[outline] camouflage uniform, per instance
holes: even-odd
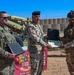
[[[4,27],[0,26],[0,73],[3,73],[2,74],[3,75],[14,75],[13,72],[14,74],[14,69],[13,65],[14,67],[13,62],[14,64],[13,59],[7,58],[9,53],[9,52],[5,50],[9,50],[7,47],[6,41],[6,37],[8,41],[11,42],[16,41],[14,37],[10,32],[7,26],[2,26]],[[0,75],[1,75],[1,74],[0,74]]]
[[[65,48],[66,54],[67,54],[66,59],[69,71],[70,71],[71,75],[74,75],[74,24],[69,24],[65,30],[64,31],[64,35],[65,41],[63,42],[64,44],[67,48]]]
[[[33,23],[32,23],[30,24],[29,24],[27,28],[28,42],[28,48],[30,53],[31,61],[31,75],[41,75],[42,70],[43,56],[43,47],[42,46],[46,44],[42,39],[43,33],[43,32],[40,25],[39,24],[37,25]]]

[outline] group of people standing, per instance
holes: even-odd
[[[50,48],[51,46],[47,44],[43,41],[43,32],[39,23],[40,19],[40,11],[34,11],[32,14],[32,22],[28,25],[27,30],[28,45],[28,49],[30,54],[31,66],[31,75],[41,75],[42,73],[43,58],[43,47],[45,46]],[[13,42],[17,42],[16,38],[15,38],[13,33],[12,32],[7,26],[8,18],[8,14],[4,11],[0,11],[0,75],[14,75],[14,59],[15,55],[10,52],[8,47],[7,45],[7,41],[10,42],[15,43]]]
[[[43,31],[39,23],[40,23],[40,11],[35,11],[33,12],[32,13],[32,22],[29,24],[28,25],[26,29],[27,33],[28,45],[28,50],[30,54],[31,70],[31,75],[42,75],[43,57],[44,50],[44,47],[50,48],[48,49],[52,48],[51,45],[50,45],[45,42],[44,41]],[[16,38],[15,38],[13,33],[11,31],[7,26],[8,16],[6,12],[4,11],[0,11],[0,75],[14,75],[14,59],[15,55],[10,52],[9,53],[9,48],[7,46],[7,41],[10,42],[15,43],[13,42],[17,42]],[[65,46],[65,48],[67,56],[67,62],[69,70],[71,74],[72,75],[74,75],[74,53],[73,48],[74,50],[73,46],[74,42],[73,43],[74,37],[74,11],[70,11],[72,12],[68,13],[67,17],[69,18],[69,24],[65,30],[63,31],[65,31],[64,34],[64,39],[66,40],[63,40],[61,39],[63,43]],[[72,42],[72,47],[70,46],[69,48],[69,44],[66,43],[70,43],[71,44]],[[68,44],[68,48],[67,46]]]

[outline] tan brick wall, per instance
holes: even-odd
[[[52,28],[57,29],[60,31],[58,32],[63,32],[64,30],[68,24],[68,19],[66,18],[57,18],[55,19],[42,19],[40,20],[40,24],[41,24],[44,32],[46,33],[48,28]]]

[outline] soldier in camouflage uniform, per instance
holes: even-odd
[[[50,45],[45,45],[47,44],[43,41],[42,37],[43,39],[43,32],[39,23],[40,19],[40,11],[34,11],[32,14],[32,22],[28,25],[27,29],[28,43],[28,49],[30,53],[31,61],[31,75],[41,75],[42,71],[43,57],[43,46],[49,46],[50,48]]]
[[[64,32],[64,36],[63,43],[65,47],[66,55],[67,53],[66,59],[69,71],[70,71],[71,75],[74,75],[74,11],[70,11],[67,16],[69,20],[69,24],[68,25],[65,29]]]
[[[14,74],[13,62],[14,54],[11,54],[9,51],[8,46],[7,48],[7,43],[6,43],[8,39],[8,42],[16,42],[16,40],[12,34],[10,32],[7,26],[6,25],[8,20],[8,16],[5,11],[0,11],[0,75],[14,75],[13,72]],[[7,39],[7,40],[6,41],[6,39]]]

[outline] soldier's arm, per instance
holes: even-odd
[[[67,43],[69,40],[68,36],[70,36],[70,33],[68,33],[68,29],[66,29],[68,28],[64,29],[64,37],[60,38],[60,40],[61,40],[63,44]]]
[[[4,50],[0,47],[0,56],[4,57],[8,57],[9,54],[10,53]]]
[[[28,32],[31,39],[37,42],[41,41],[40,40],[40,37],[38,37],[36,31],[33,26],[29,26],[28,28]]]
[[[71,26],[72,25],[68,25],[64,30],[64,38],[68,38],[68,36],[72,36],[73,34],[73,30]]]
[[[41,36],[37,35],[36,31],[34,27],[30,26],[29,28],[28,26],[28,32],[30,36],[31,39],[42,44],[43,45],[47,44],[42,40]]]
[[[15,55],[8,52],[4,50],[0,47],[0,55],[1,57],[10,58],[14,58]]]
[[[40,43],[45,46],[46,46],[46,44],[44,40],[45,40],[45,36],[42,29],[40,25],[39,25],[41,32],[42,35],[40,39]]]
[[[74,47],[74,40],[73,40],[67,43],[63,45],[66,47]]]
[[[47,45],[41,37],[40,42],[41,44],[45,46]]]

